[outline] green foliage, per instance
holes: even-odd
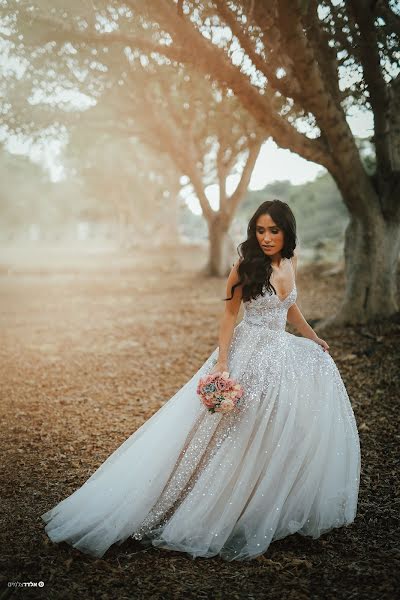
[[[349,215],[334,181],[328,173],[319,176],[314,180],[301,185],[293,185],[288,181],[277,181],[269,184],[262,190],[248,192],[239,207],[231,228],[231,233],[238,242],[245,239],[247,223],[260,204],[266,200],[279,199],[288,203],[296,218],[299,242],[303,248],[314,248],[322,242],[328,241],[332,243],[343,244],[344,234],[349,219]],[[195,215],[184,205],[180,214],[181,233],[193,241],[205,239],[207,231],[203,217]]]
[[[312,247],[321,240],[331,239],[342,240],[349,217],[347,210],[341,199],[340,193],[335,183],[329,174],[324,174],[319,176],[313,181],[300,185],[293,185],[288,181],[279,181],[269,184],[262,190],[249,192],[238,210],[237,222],[247,222],[260,204],[266,200],[279,199],[288,203],[294,214],[297,222],[299,243],[305,247]]]

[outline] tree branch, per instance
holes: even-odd
[[[388,26],[389,30],[393,32],[400,38],[400,16],[393,12],[387,0],[378,0],[375,4],[375,13],[383,18],[385,22]]]
[[[183,0],[178,0],[177,5],[177,13],[179,17],[183,17]]]
[[[334,166],[323,138],[311,139],[296,130],[285,118],[279,114],[274,105],[275,99],[269,93],[262,95],[258,89],[252,84],[247,76],[234,66],[223,50],[218,49],[211,41],[207,39],[190,23],[184,19],[176,19],[176,14],[168,3],[161,1],[162,12],[158,12],[163,21],[163,26],[167,26],[168,16],[173,38],[179,40],[181,48],[186,50],[178,50],[180,62],[188,64],[201,71],[220,83],[223,87],[232,89],[242,104],[260,125],[264,129],[266,136],[271,135],[279,146],[290,150],[298,154],[307,160],[314,161],[324,166],[330,171]],[[152,49],[162,54],[162,47],[157,46],[158,50]]]
[[[259,139],[250,146],[248,156],[239,183],[234,192],[230,197],[227,206],[229,218],[231,220],[235,213],[238,205],[242,199],[248,188],[250,181],[260,150],[263,141]]]
[[[41,33],[41,37],[44,42],[55,41],[59,43],[68,42],[72,43],[77,42],[96,45],[109,46],[116,44],[120,44],[129,47],[139,49],[150,54],[155,53],[177,62],[181,61],[184,50],[176,44],[172,45],[160,44],[153,41],[144,35],[134,34],[127,34],[121,31],[117,31],[104,33],[98,33],[92,30],[79,30],[76,28],[67,27],[65,20],[40,15],[35,17],[35,22],[45,27]]]
[[[329,46],[329,41],[330,37],[327,32],[323,28],[318,16],[318,0],[310,0],[308,6],[308,10],[303,16],[304,20],[307,24],[307,40],[313,48],[314,54],[318,59],[320,70],[325,73],[324,81],[329,88],[329,91],[337,106],[339,107],[342,99],[342,94],[339,87],[338,65],[337,56],[337,48]]]
[[[263,74],[267,79],[273,91],[277,91],[286,96],[294,99],[298,98],[299,88],[295,77],[290,81],[286,78],[280,78],[276,77],[276,70],[279,65],[269,65],[264,57],[256,52],[249,37],[245,32],[232,12],[227,6],[225,0],[217,0],[216,5],[218,12],[239,42],[242,48],[250,59],[259,72]]]
[[[226,188],[227,179],[238,159],[241,149],[237,147],[233,147],[230,145],[224,145],[223,140],[224,132],[220,131],[218,135],[219,139],[219,146],[217,154],[217,172],[219,184],[220,200],[220,211],[223,213],[227,213],[228,199]],[[228,158],[225,153],[230,151]]]
[[[380,64],[380,59],[374,23],[375,16],[369,10],[369,4],[361,0],[349,0],[349,7],[352,12],[360,30],[359,51],[365,79],[369,92],[371,106],[374,114],[375,130],[375,143],[378,169],[382,174],[385,179],[390,177],[392,170],[390,151],[390,134],[387,122],[388,102],[387,86],[384,80]]]
[[[279,0],[279,9],[280,29],[284,37],[286,50],[292,60],[302,87],[305,101],[311,110],[321,131],[321,137],[325,141],[331,161],[331,165],[328,169],[334,177],[340,176],[355,185],[359,182],[360,178],[364,179],[366,175],[353,134],[348,123],[342,106],[336,102],[331,92],[329,83],[326,79],[330,75],[321,70],[315,51],[307,37],[307,29],[304,23],[305,16],[301,13],[300,0]],[[348,169],[351,163],[352,168]]]

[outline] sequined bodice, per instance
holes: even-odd
[[[282,300],[274,293],[271,294],[266,290],[266,283],[263,288],[264,296],[260,296],[244,303],[244,311],[243,322],[252,325],[260,325],[272,330],[285,330],[287,316],[287,312],[291,305],[295,303],[297,296],[296,284],[295,283],[290,293]]]

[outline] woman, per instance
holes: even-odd
[[[316,538],[333,528],[352,523],[356,517],[360,469],[360,448],[356,422],[345,387],[325,341],[319,338],[304,318],[296,304],[296,226],[293,214],[286,202],[275,200],[262,203],[249,222],[247,240],[240,245],[240,259],[233,267],[227,281],[227,296],[219,334],[219,345],[192,378],[110,456],[80,488],[42,516],[48,536],[55,542],[65,541],[84,552],[101,557],[111,545],[132,537],[143,544],[185,552],[192,556],[219,556],[228,561],[250,559],[265,552],[271,542],[295,532]],[[195,394],[199,378],[211,372],[224,370],[242,385],[244,392],[240,409],[226,413],[210,413]],[[303,338],[285,331],[286,320],[294,325]],[[238,311],[243,300],[245,316],[235,328]]]

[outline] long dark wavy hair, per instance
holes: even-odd
[[[231,287],[231,298],[225,298],[224,302],[233,298],[234,290],[237,286],[242,285],[242,300],[245,302],[260,295],[264,295],[263,288],[264,284],[269,294],[276,293],[274,286],[269,282],[273,271],[270,257],[265,255],[256,237],[256,223],[261,214],[269,214],[273,220],[284,232],[284,245],[281,251],[282,258],[289,258],[293,256],[297,241],[296,230],[296,223],[294,215],[288,204],[277,199],[263,202],[257,209],[249,221],[247,229],[247,239],[236,247],[241,261],[238,266],[239,281]]]

